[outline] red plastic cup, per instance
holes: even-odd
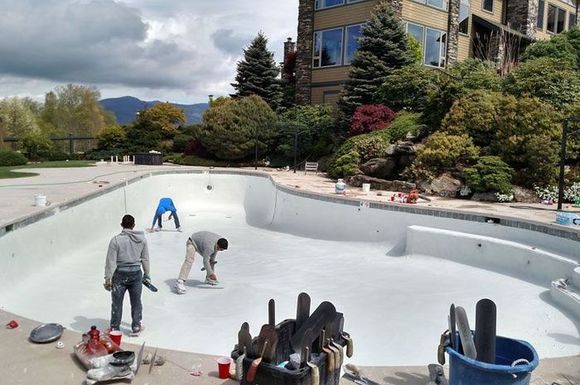
[[[12,320],[6,324],[7,327],[11,329],[17,328],[19,325],[17,321],[16,320]]]
[[[110,331],[109,335],[112,341],[119,346],[121,345],[122,333],[122,332],[117,330],[113,330],[111,331]]]
[[[227,357],[222,357],[217,360],[218,366],[218,370],[219,378],[221,379],[225,379],[229,378],[229,373],[231,360]]]

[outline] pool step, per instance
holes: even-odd
[[[554,280],[551,285],[551,295],[554,301],[572,313],[578,318],[580,318],[580,267],[576,267],[572,273],[569,279],[563,279]]]

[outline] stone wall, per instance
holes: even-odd
[[[311,86],[312,56],[314,28],[314,0],[299,0],[298,30],[297,37],[296,77],[296,103],[300,105],[306,105],[311,103]]]
[[[536,33],[536,26],[538,7],[538,0],[511,0],[507,2],[506,13],[506,22],[511,28],[516,30],[533,39]]]
[[[457,62],[458,54],[459,26],[460,0],[450,0],[449,3],[448,28],[447,44],[446,59],[446,65],[451,65]]]

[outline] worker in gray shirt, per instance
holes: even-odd
[[[217,277],[215,273],[216,255],[219,251],[227,250],[228,246],[228,241],[219,235],[208,231],[202,231],[191,234],[186,243],[186,253],[185,260],[182,265],[178,278],[175,285],[175,290],[177,294],[184,294],[186,289],[184,284],[189,275],[194,261],[195,253],[198,252],[203,258],[203,263],[206,274],[206,283],[212,285],[218,285]]]
[[[142,283],[145,279],[150,281],[149,272],[150,268],[147,243],[143,231],[134,231],[135,221],[134,217],[126,214],[121,221],[122,232],[111,239],[108,249],[105,268],[105,281],[104,286],[106,290],[111,291],[112,301],[110,330],[119,330],[122,317],[123,303],[125,292],[129,291],[131,307],[132,325],[131,335],[138,336],[142,329],[142,304],[141,299]]]

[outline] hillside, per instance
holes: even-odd
[[[100,101],[101,106],[106,110],[112,112],[116,117],[118,124],[129,124],[133,122],[138,111],[151,107],[162,102],[158,101],[143,101],[137,98],[129,96],[124,96],[124,97],[104,99]],[[186,125],[201,123],[203,112],[207,109],[208,105],[207,103],[202,103],[187,105],[171,103],[174,106],[184,110],[186,117]]]

